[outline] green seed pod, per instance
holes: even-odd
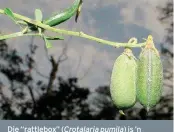
[[[162,65],[159,54],[157,50],[154,46],[153,39],[151,35],[149,35],[145,47],[140,54],[140,55],[138,63],[138,67],[137,72],[138,72],[137,83],[137,99],[147,110],[147,111],[158,103],[160,99],[162,92],[163,71]]]
[[[73,4],[71,4],[73,5],[63,11],[59,13],[57,13],[53,16],[52,17],[47,19],[43,21],[43,23],[52,27],[60,24],[66,21],[76,14],[77,15],[79,15],[82,4],[82,0],[75,0]],[[77,17],[79,16],[76,16],[76,20],[75,20],[77,23]],[[79,12],[78,13],[78,14],[75,13]]]
[[[131,49],[127,48],[126,48],[122,54],[117,58],[114,64],[112,72],[111,79],[110,89],[111,97],[114,103],[117,107],[117,108],[121,110],[133,107],[136,102],[136,74],[137,66],[134,55],[133,54]],[[121,111],[120,111],[121,113],[123,112]]]

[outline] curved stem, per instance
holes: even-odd
[[[67,30],[54,28],[44,24],[39,21],[34,20],[24,16],[14,13],[13,13],[16,18],[22,20],[26,22],[37,26],[43,29],[58,33],[66,35],[75,36],[88,39],[91,40],[107,45],[113,46],[118,48],[119,47],[140,47],[145,46],[145,42],[143,43],[134,44],[130,43],[122,43],[110,41],[102,39],[88,35],[82,32],[78,32],[70,31]],[[23,34],[20,34],[20,33],[15,36],[15,34],[12,34],[14,35],[8,37],[8,35],[1,36],[0,39],[1,40],[5,38],[8,39],[8,38],[17,37],[24,36],[25,34],[21,35]],[[0,9],[0,14],[5,14],[4,11],[5,10]]]

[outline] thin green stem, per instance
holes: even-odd
[[[84,38],[98,42],[102,44],[108,45],[116,47],[140,47],[145,46],[145,42],[143,43],[134,44],[132,43],[122,43],[110,41],[102,39],[88,35],[82,32],[78,32],[70,31],[67,30],[54,28],[44,24],[39,21],[34,20],[24,16],[14,13],[13,13],[16,18],[22,20],[26,22],[37,26],[43,29],[47,30],[61,34],[73,36],[75,36],[79,37]],[[15,34],[11,35],[12,36],[5,35],[0,37],[1,38],[0,40],[4,39],[4,38],[8,39],[9,38],[16,37],[25,36],[24,34],[22,35],[23,34],[18,34],[15,36]],[[0,14],[5,14],[4,11],[5,10],[0,9]]]
[[[0,40],[5,40],[6,39],[18,37],[27,36],[42,36],[40,34],[36,33],[32,33],[24,34],[21,32],[15,32],[17,33],[7,34],[9,35],[4,35],[0,36]]]

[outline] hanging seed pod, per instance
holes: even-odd
[[[120,111],[120,113],[124,114],[122,110],[125,109],[132,107],[136,102],[136,74],[137,66],[134,55],[133,54],[131,49],[127,48],[125,48],[124,52],[117,58],[114,64],[111,77],[110,91],[113,102]]]
[[[162,65],[159,54],[157,50],[154,45],[153,40],[153,38],[150,34],[147,39],[146,45],[144,49],[141,51],[138,63],[138,67],[137,72],[138,72],[137,83],[137,99],[147,110],[147,111],[158,103],[160,99],[162,92],[163,71]]]

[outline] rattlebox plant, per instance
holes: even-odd
[[[35,20],[22,15],[13,12],[10,8],[0,9],[0,14],[3,14],[7,16],[13,21],[14,21],[16,25],[20,26],[21,31],[14,33],[5,35],[1,34],[0,36],[0,40],[4,40],[17,37],[27,36],[31,36],[40,37],[44,40],[46,49],[52,48],[51,41],[63,41],[64,39],[63,35],[67,35],[79,37],[84,38],[98,42],[98,44],[103,44],[111,46],[118,48],[120,47],[124,47],[124,51],[116,60],[114,64],[111,76],[110,91],[112,100],[115,105],[120,111],[120,113],[124,114],[122,110],[124,110],[133,107],[137,101],[144,107],[148,110],[153,107],[159,102],[161,95],[162,91],[163,79],[163,70],[161,61],[159,53],[155,47],[153,42],[153,38],[150,34],[145,42],[139,43],[136,41],[132,42],[130,41],[125,43],[109,41],[92,36],[86,34],[81,31],[77,32],[56,28],[54,27],[69,20],[74,16],[76,23],[82,9],[82,5],[83,1],[81,0],[74,0],[74,2],[70,7],[66,9],[61,12],[47,18],[48,19],[43,19],[44,15],[40,9],[35,9]],[[143,48],[138,59],[133,55],[132,48]],[[44,32],[47,30],[58,34],[54,36],[49,36]]]

